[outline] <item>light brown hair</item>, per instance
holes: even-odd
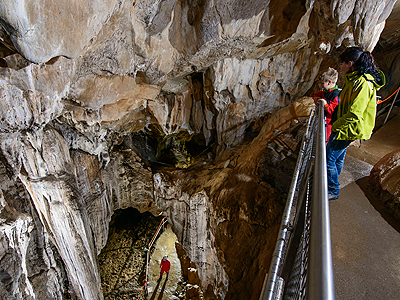
[[[329,67],[329,69],[320,75],[320,79],[322,82],[331,81],[332,81],[335,85],[338,79],[338,71],[336,69]]]

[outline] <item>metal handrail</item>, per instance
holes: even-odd
[[[309,119],[306,132],[303,137],[300,153],[296,165],[289,192],[268,274],[266,276],[259,300],[300,300],[307,299],[312,300],[321,299],[334,300],[334,290],[332,252],[331,247],[327,185],[326,148],[324,110],[324,106],[320,102],[317,113],[314,109]]]
[[[302,146],[298,157],[291,184],[282,219],[275,248],[268,273],[265,279],[261,294],[259,300],[271,300],[275,298],[274,294],[279,282],[278,282],[280,271],[281,271],[285,255],[285,251],[290,234],[293,227],[293,224],[295,212],[294,198],[296,191],[297,183],[301,167],[304,157],[306,144],[305,141],[311,130],[311,122],[312,118],[310,117],[308,121],[306,132],[303,137]]]
[[[326,158],[326,145],[325,122],[323,117],[324,113],[324,108],[320,100],[318,113],[319,115],[316,142],[316,151],[314,169],[313,196],[312,200],[309,259],[307,287],[307,299],[314,300],[320,299],[329,300],[335,299],[331,242],[329,214],[328,193]]]
[[[156,239],[163,225],[168,222],[166,217],[164,217],[161,221],[157,230],[152,239],[145,250],[147,252],[146,259],[146,264],[145,281],[141,291],[139,295],[138,300],[141,298],[142,293],[146,288],[147,290],[148,276],[148,268],[150,256],[150,250]]]
[[[395,103],[400,90],[400,87],[399,87],[396,92],[395,96],[390,107],[386,117],[384,121],[382,126],[385,125],[389,117]]]

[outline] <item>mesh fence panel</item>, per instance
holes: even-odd
[[[290,276],[287,281],[284,297],[285,300],[291,300],[306,299],[307,270],[309,253],[310,229],[311,213],[310,208],[310,204],[312,188],[312,170],[314,162],[316,145],[315,140],[317,129],[317,118],[314,113],[311,117],[309,136],[305,140],[306,144],[305,151],[304,160],[302,164],[301,178],[299,177],[297,188],[298,190],[298,198],[299,206],[301,205],[301,197],[304,197],[304,217],[303,228],[299,244],[292,246],[297,246],[296,254]],[[300,207],[296,208],[300,211]]]
[[[263,290],[260,296],[260,300],[269,299],[279,300],[283,298],[285,299],[305,299],[305,294],[307,279],[308,254],[310,235],[309,237],[310,223],[310,204],[312,185],[312,172],[315,156],[317,125],[318,118],[316,112],[317,111],[313,111],[308,121],[306,132],[304,136],[295,172],[293,178],[297,178],[296,182],[293,182],[289,194],[293,196],[292,204],[287,207],[290,217],[287,224],[284,228],[288,234],[284,235],[284,239],[278,239],[271,264],[277,266],[276,271],[276,278],[280,280],[285,284],[283,293],[279,292],[274,280],[272,275],[268,275],[264,283]],[[281,246],[283,241],[284,245],[278,248],[278,242]],[[288,256],[295,256],[294,259]]]

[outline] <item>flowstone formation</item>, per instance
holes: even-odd
[[[187,255],[197,268],[204,296],[208,299],[243,299],[243,295],[257,299],[268,265],[285,196],[285,190],[301,134],[301,124],[312,109],[312,100],[303,97],[312,87],[320,69],[333,63],[333,58],[348,45],[360,45],[370,50],[374,49],[396,0],[271,1],[147,0],[68,1],[38,0],[0,1],[0,227],[0,294],[3,299],[103,299],[98,257],[106,243],[111,217],[116,210],[131,207],[143,212],[166,216]],[[273,168],[285,179],[281,181],[273,176]],[[282,140],[290,147],[281,150]]]

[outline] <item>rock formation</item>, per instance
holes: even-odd
[[[384,99],[392,94],[400,85],[400,58],[399,54],[400,42],[400,34],[398,29],[398,25],[400,20],[400,4],[397,2],[394,7],[392,12],[388,18],[384,29],[382,32],[379,42],[374,50],[374,55],[379,66],[386,72],[387,82],[386,86],[382,88],[381,92],[380,92]]]
[[[306,117],[311,107],[306,98],[293,102],[310,91],[321,66],[332,64],[333,59],[345,46],[358,44],[370,50],[374,49],[396,0],[271,1],[145,0],[71,1],[29,0],[3,1],[0,5],[0,172],[1,179],[0,210],[0,292],[2,299],[62,299],[64,294],[79,299],[103,299],[97,256],[106,243],[110,219],[116,209],[134,207],[140,211],[166,215],[187,254],[196,265],[203,290],[212,299],[235,299],[244,293],[256,299],[266,271],[284,198],[284,188],[279,186],[264,169],[269,163],[278,163],[280,158],[295,159],[293,153],[282,154],[268,147],[268,142],[282,131],[295,146],[299,141],[297,119]]]
[[[379,161],[371,171],[370,181],[371,185],[370,188],[375,195],[378,202],[383,206],[387,213],[396,219],[397,223],[400,218],[400,149],[398,149],[388,154]]]

